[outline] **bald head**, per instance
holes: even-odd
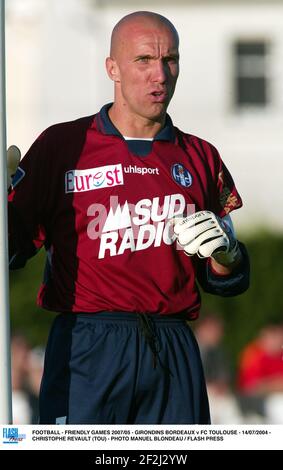
[[[172,23],[166,18],[156,13],[140,11],[128,15],[121,19],[114,28],[112,34],[110,56],[106,58],[106,69],[109,77],[114,83],[114,102],[109,112],[109,116],[123,135],[146,137],[152,137],[162,128],[166,119],[166,111],[174,92],[179,72],[178,34]]]
[[[151,12],[145,11],[138,11],[125,16],[116,24],[112,32],[111,40],[110,55],[112,58],[116,58],[119,53],[121,46],[125,46],[127,42],[127,37],[130,36],[130,33],[136,30],[137,31],[141,28],[146,28],[150,29],[154,28],[161,29],[166,29],[170,31],[176,42],[177,48],[179,43],[179,39],[177,31],[173,24],[165,17],[159,14]]]

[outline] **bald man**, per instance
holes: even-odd
[[[243,204],[231,176],[214,147],[206,141],[181,131],[172,124],[167,109],[174,92],[179,72],[178,34],[171,22],[162,16],[151,12],[136,12],[125,17],[115,26],[112,34],[110,55],[106,60],[107,73],[114,84],[114,102],[106,105],[95,115],[52,126],[41,134],[20,163],[9,190],[10,262],[12,270],[20,267],[43,246],[48,252],[43,282],[38,295],[38,304],[47,310],[58,312],[51,330],[45,356],[45,364],[40,396],[40,424],[208,424],[210,420],[205,383],[198,347],[187,321],[197,319],[200,307],[200,296],[196,281],[208,292],[225,296],[238,295],[248,288],[248,259],[244,246],[237,241],[229,213]],[[17,150],[11,149],[10,178],[17,156]]]

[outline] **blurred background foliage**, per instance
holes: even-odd
[[[234,370],[237,362],[239,353],[250,340],[256,337],[260,329],[265,325],[272,323],[283,322],[283,273],[282,264],[283,234],[270,233],[266,231],[262,231],[255,236],[243,237],[239,237],[246,245],[250,256],[251,268],[251,276],[250,287],[247,292],[239,296],[231,298],[222,298],[217,296],[207,295],[203,296],[203,314],[212,312],[219,315],[223,319],[225,327],[225,332],[224,340],[227,351],[230,355]]]
[[[250,289],[243,295],[232,298],[223,298],[202,293],[203,306],[201,314],[214,313],[223,318],[225,326],[225,346],[232,361],[234,371],[239,353],[247,342],[254,338],[261,327],[272,322],[283,321],[283,269],[282,265],[283,241],[283,234],[279,234],[261,231],[257,236],[251,235],[239,238],[247,245],[251,261],[251,282]],[[10,272],[10,298],[12,331],[19,331],[24,334],[33,346],[46,344],[49,329],[55,314],[38,308],[36,304],[36,297],[41,281],[45,257],[43,249],[38,255],[30,260],[24,269]]]

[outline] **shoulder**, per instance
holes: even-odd
[[[209,152],[219,155],[218,151],[214,144],[203,138],[189,133],[187,133],[175,127],[176,132],[183,141],[187,146],[191,146],[195,148],[204,153]]]
[[[62,162],[62,155],[66,155],[66,158],[79,153],[83,146],[86,139],[87,131],[92,128],[95,115],[84,117],[71,121],[54,124],[45,129],[36,139],[31,146],[25,156],[20,166],[28,166],[35,160],[41,164],[55,161],[59,155]]]
[[[176,134],[178,137],[179,143],[188,154],[193,155],[194,159],[198,159],[204,165],[213,168],[221,166],[222,162],[219,152],[215,145],[201,137],[192,134],[186,133],[182,131],[175,127]]]
[[[39,135],[38,140],[55,140],[67,138],[72,140],[72,137],[76,137],[80,134],[84,134],[86,131],[92,127],[94,121],[95,115],[88,116],[82,117],[75,120],[64,122],[57,123],[52,125],[47,128]]]

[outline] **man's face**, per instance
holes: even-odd
[[[116,91],[115,100],[119,102],[125,112],[132,116],[137,116],[152,120],[161,120],[164,118],[167,108],[174,93],[176,83],[179,71],[179,65],[178,42],[176,37],[168,27],[162,25],[153,27],[147,27],[139,25],[132,25],[123,36],[123,40],[119,42],[115,59],[116,75]]]

